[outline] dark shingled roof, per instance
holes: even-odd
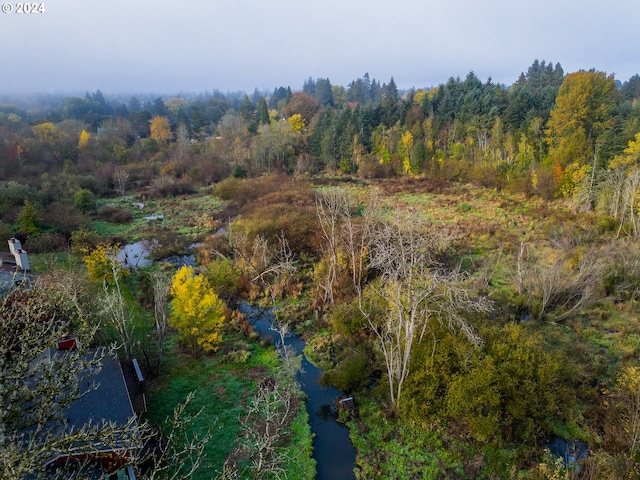
[[[134,412],[118,357],[114,356],[106,355],[101,360],[102,366],[81,382],[80,389],[82,396],[73,403],[64,413],[68,423],[66,428],[79,428],[89,423],[96,425],[112,422],[120,427],[126,427],[136,416]],[[82,449],[87,453],[114,451],[133,446],[123,443],[110,446],[95,444]],[[72,355],[76,352],[59,350],[51,348],[44,353],[44,358],[51,356]],[[81,358],[91,359],[96,355],[100,356],[104,353],[97,349],[91,349]],[[64,457],[67,455],[60,455],[56,458]],[[56,457],[50,460],[55,461]]]
[[[102,360],[102,367],[98,373],[84,380],[81,389],[83,396],[73,403],[72,407],[67,414],[69,424],[80,427],[89,421],[95,423],[102,421],[111,421],[123,426],[127,424],[131,418],[135,416],[119,361],[115,356],[105,356]],[[97,384],[98,388],[92,390],[92,384]],[[92,356],[95,351],[90,351],[86,356]]]

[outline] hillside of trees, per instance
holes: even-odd
[[[46,107],[17,101],[0,105],[0,238],[18,237],[34,260],[35,269],[80,268],[98,294],[125,295],[132,332],[108,321],[94,326],[101,341],[116,338],[125,346],[121,354],[144,354],[148,371],[158,377],[153,402],[159,403],[180,369],[176,358],[241,365],[255,361],[252,328],[235,308],[242,300],[273,308],[279,321],[305,338],[309,357],[325,371],[324,380],[357,399],[357,413],[343,416],[358,454],[356,478],[637,478],[640,474],[640,326],[637,303],[640,296],[640,225],[637,212],[640,187],[640,75],[621,82],[599,70],[565,73],[560,65],[536,60],[510,87],[482,81],[472,72],[432,88],[399,91],[393,78],[382,83],[366,74],[345,86],[332,85],[328,78],[306,79],[300,91],[282,86],[271,92],[205,94],[189,97],[117,99],[97,91],[81,97],[47,98]],[[155,241],[154,266],[117,278],[108,261],[110,248],[140,240]],[[163,275],[167,324],[148,322],[155,348],[136,340],[143,317],[159,314],[153,285]],[[288,468],[274,444],[270,444],[264,471],[252,470],[254,478],[275,478]],[[233,439],[214,473],[249,462],[248,450],[232,449]],[[194,251],[197,267],[177,270],[165,258]],[[285,368],[274,373],[271,385],[293,387],[286,357]],[[278,403],[277,411],[301,400],[296,392]],[[161,375],[165,338],[171,361]],[[97,304],[85,310],[104,313],[106,306]],[[251,375],[268,374],[252,363]]]
[[[626,156],[625,149],[634,147],[640,120],[636,101],[640,90],[638,75],[621,84],[603,72],[583,71],[565,75],[560,65],[536,61],[509,87],[481,81],[471,71],[464,80],[451,78],[446,83],[427,90],[398,91],[393,78],[382,84],[366,74],[345,87],[333,86],[327,78],[307,79],[301,91],[293,93],[291,88],[277,87],[270,96],[214,93],[190,99],[178,97],[108,102],[100,91],[85,96],[60,98],[56,107],[33,111],[10,105],[0,105],[2,176],[45,191],[43,177],[62,172],[84,178],[94,195],[113,188],[115,171],[124,168],[132,185],[150,185],[153,177],[168,176],[182,184],[195,183],[209,184],[225,177],[230,170],[235,176],[255,176],[267,172],[305,173],[336,172],[374,178],[422,175],[538,195],[548,200],[559,196],[617,211],[615,205],[603,205],[606,187],[622,166],[613,159]],[[41,198],[42,208],[52,203]]]

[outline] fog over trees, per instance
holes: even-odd
[[[240,312],[243,302],[272,315],[281,339],[293,331],[306,342],[305,355],[323,371],[322,382],[337,387],[355,406],[332,413],[349,427],[360,478],[632,478],[638,474],[638,422],[640,264],[638,202],[640,194],[640,75],[622,81],[600,70],[566,72],[560,64],[535,60],[510,86],[479,78],[473,71],[428,88],[400,89],[394,78],[378,80],[366,73],[345,85],[309,76],[300,87],[280,86],[268,91],[124,96],[98,90],[77,96],[0,97],[0,239],[18,238],[32,260],[34,283],[10,280],[0,303],[0,391],[7,399],[0,439],[19,479],[42,470],[40,444],[19,443],[19,433],[74,402],[72,394],[43,417],[51,398],[43,393],[37,400],[21,385],[21,369],[58,336],[76,329],[87,343],[127,360],[137,357],[149,379],[149,418],[171,432],[169,417],[185,436],[166,434],[176,455],[145,472],[155,478],[232,478],[314,478],[313,446],[304,397],[294,379],[301,360],[257,337],[253,323]],[[149,266],[123,265],[116,257],[122,246],[133,242],[150,249]],[[69,385],[81,380],[85,363],[69,366]],[[197,425],[186,428],[173,409]],[[53,386],[47,376],[38,392]],[[32,346],[18,349],[18,337]],[[19,463],[20,452],[34,461]],[[77,435],[94,435],[88,427]]]

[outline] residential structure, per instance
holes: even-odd
[[[8,239],[9,252],[0,252],[0,296],[4,295],[16,286],[25,283],[31,283],[31,278],[30,267],[27,252],[22,249],[21,242],[14,238]]]
[[[64,429],[76,430],[90,424],[100,426],[109,424],[127,433],[119,440],[86,442],[74,446],[72,451],[53,452],[46,466],[55,470],[65,469],[69,471],[69,478],[74,478],[74,470],[81,469],[83,478],[94,480],[102,479],[135,480],[136,476],[131,452],[139,450],[142,446],[138,432],[137,416],[121,364],[115,354],[110,355],[99,349],[91,349],[81,356],[76,352],[77,340],[73,337],[66,337],[59,340],[56,348],[47,349],[39,358],[40,368],[45,368],[52,358],[74,361],[86,360],[90,362],[92,358],[101,358],[100,367],[92,370],[80,385],[80,396],[63,413],[65,420]],[[138,383],[143,382],[140,373],[128,382],[140,393],[143,389]],[[142,399],[134,397],[135,402],[144,404],[144,393]],[[137,439],[132,445],[131,438]]]

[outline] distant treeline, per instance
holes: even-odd
[[[616,165],[629,165],[629,161],[621,160],[633,146],[640,128],[640,77],[636,74],[624,83],[595,70],[566,74],[560,65],[537,60],[510,86],[481,81],[472,71],[464,79],[452,78],[435,88],[399,91],[393,78],[383,83],[366,74],[344,87],[331,84],[329,78],[306,79],[300,91],[278,86],[269,96],[256,90],[253,94],[212,92],[192,97],[131,97],[128,101],[108,100],[99,89],[82,97],[66,97],[45,111],[25,110],[12,105],[0,105],[0,167],[6,178],[16,175],[30,177],[61,168],[65,164],[81,173],[95,172],[97,166],[108,164],[126,166],[136,181],[135,169],[126,165],[152,160],[155,172],[190,178],[195,182],[216,181],[221,175],[252,176],[271,170],[295,173],[326,171],[372,177],[420,175],[520,190],[550,198],[554,196],[579,197],[581,203],[593,206],[598,202],[596,187]],[[143,184],[148,178],[136,178]]]

